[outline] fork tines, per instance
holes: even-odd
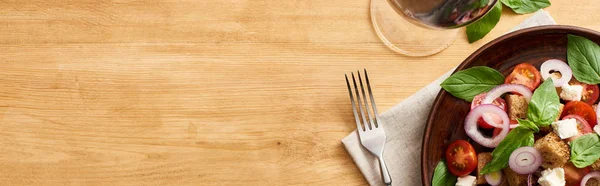
[[[379,127],[378,120],[378,113],[375,102],[372,92],[368,76],[366,69],[364,70],[365,82],[367,87],[368,97],[370,97],[370,102],[367,96],[360,71],[357,71],[358,83],[353,72],[351,73],[353,85],[352,87],[351,85],[346,74],[345,76],[350,98],[358,129],[362,129],[362,131],[369,130]],[[358,106],[360,112],[359,114],[357,110]],[[354,92],[351,88],[354,87]],[[358,90],[360,85],[360,91]],[[366,114],[364,113],[366,109]]]

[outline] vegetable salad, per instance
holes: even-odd
[[[600,125],[597,125],[600,109],[597,105],[599,95],[600,73],[600,46],[591,40],[575,35],[568,35],[567,62],[557,59],[548,59],[539,68],[527,63],[522,63],[515,66],[510,74],[506,77],[494,69],[483,66],[475,67],[460,71],[452,75],[441,84],[442,88],[454,96],[471,103],[471,110],[466,117],[463,124],[469,139],[450,142],[446,149],[445,158],[441,160],[435,168],[432,182],[433,186],[446,185],[515,185],[570,186],[600,185]],[[487,148],[482,152],[476,152],[473,147],[474,143]]]

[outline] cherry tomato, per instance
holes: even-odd
[[[577,124],[578,131],[578,135],[575,136],[567,139],[567,141],[571,142],[572,141],[581,136],[590,133],[594,132],[586,120],[582,117],[577,115],[572,114],[564,117],[561,119],[575,119]]]
[[[472,109],[480,105],[483,100],[487,94],[488,93],[483,93],[474,97],[471,105],[471,109]],[[506,103],[504,99],[500,98],[499,97],[491,103],[499,107],[505,111],[507,111]],[[490,129],[495,128],[492,126],[483,119],[483,117],[480,117],[477,122],[479,126],[486,129]],[[493,114],[490,114],[494,122],[498,123],[502,123],[502,119],[497,115]]]
[[[598,92],[600,91],[598,85],[586,84],[578,81],[574,78],[572,78],[569,82],[570,85],[581,85],[583,88],[582,96],[581,101],[585,102],[591,105],[593,105],[598,100],[599,96],[600,93]]]
[[[527,87],[532,91],[533,91],[540,85],[541,81],[541,77],[540,73],[533,65],[526,63],[522,63],[518,65],[517,65],[512,72],[505,80],[505,84],[519,84],[523,85]]]
[[[501,128],[496,128],[493,130],[493,134],[492,137],[496,137],[502,130]]]
[[[492,137],[496,137],[502,130],[502,128],[496,128],[493,130],[493,134]],[[510,133],[510,130],[509,131]]]
[[[566,186],[580,186],[583,177],[591,171],[589,167],[583,168],[578,168],[576,167],[571,163],[570,162],[563,166],[563,167],[565,174],[565,176]]]
[[[587,84],[584,86],[584,90],[582,93],[582,101],[583,101],[591,105],[593,105],[598,100],[599,96],[599,90],[600,92],[598,85],[591,85]]]
[[[457,140],[450,144],[446,151],[446,160],[448,163],[448,169],[452,174],[460,177],[465,176],[469,174],[474,171],[477,166],[477,158],[476,153],[474,149],[471,144],[464,140]]]
[[[571,114],[564,117],[561,119],[572,119],[570,118],[576,119],[577,123],[577,125],[578,129],[581,134],[585,134],[592,133],[593,131],[591,127],[587,121],[582,117],[578,115]]]
[[[494,128],[492,137],[496,137],[502,130],[502,128]],[[518,121],[513,119],[511,119],[510,124],[510,125],[517,124],[518,124]],[[511,130],[513,129],[509,129],[509,133]]]
[[[580,116],[586,120],[591,128],[593,128],[597,123],[596,113],[595,112],[591,105],[581,101],[571,101],[566,104],[563,111],[561,115],[561,119],[568,115],[574,114]]]

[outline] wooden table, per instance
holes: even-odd
[[[382,44],[373,32],[368,14],[369,1],[347,1],[211,0],[119,1],[101,2],[86,0],[51,1],[9,0],[0,3],[0,185],[353,185],[366,185],[364,179],[339,141],[355,128],[342,74],[367,67],[370,73],[380,111],[385,111],[459,63],[480,46],[506,32],[530,15],[517,15],[505,8],[501,21],[488,37],[474,44],[468,44],[464,32],[450,48],[437,55],[423,58],[409,58],[392,52]],[[600,30],[600,4],[592,0],[552,0],[553,5],[547,9],[559,23],[574,25]]]

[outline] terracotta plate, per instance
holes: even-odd
[[[572,34],[582,36],[600,44],[600,33],[592,30],[569,26],[552,25],[554,26],[544,26],[520,30],[500,37],[485,45],[467,58],[457,69],[457,71],[469,68],[475,66],[487,66],[498,70],[506,76],[511,72],[515,65],[525,62],[530,63],[539,68],[542,62],[552,58],[566,60],[567,34]],[[449,143],[459,139],[469,139],[465,133],[463,121],[470,109],[470,103],[454,97],[442,89],[437,97],[430,113],[424,135],[422,147],[422,180],[424,185],[431,186],[431,181],[435,167],[440,160],[444,157],[445,149]],[[492,151],[474,143],[473,144],[477,152],[488,151]]]

